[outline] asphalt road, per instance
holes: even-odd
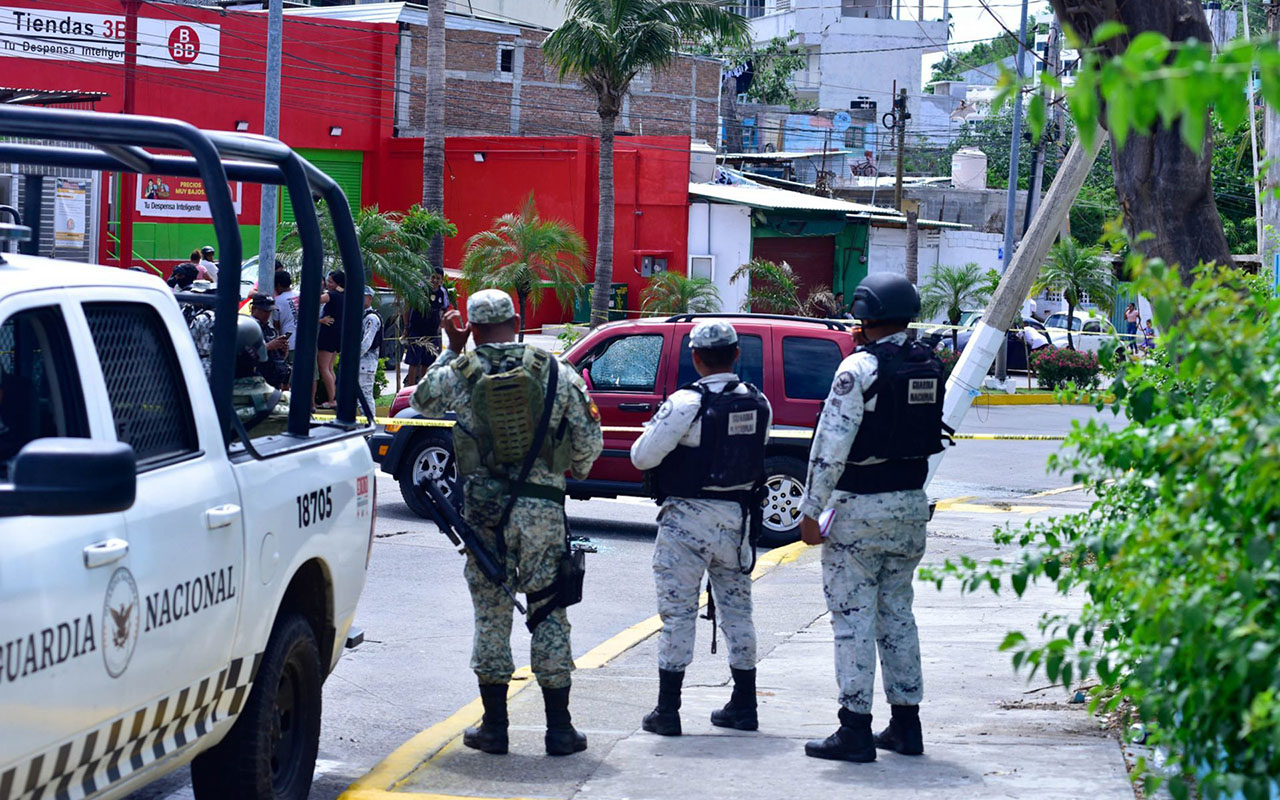
[[[365,644],[346,654],[325,686],[323,724],[313,799],[331,800],[393,750],[420,731],[444,719],[476,696],[475,679],[468,666],[472,625],[470,605],[461,572],[462,559],[432,525],[416,517],[401,500],[396,482],[383,475],[378,482],[378,520],[370,569],[356,622],[365,632]],[[600,552],[589,556],[585,600],[571,611],[575,655],[579,655],[622,630],[653,615],[656,611],[650,564],[656,509],[648,500],[570,501],[569,512],[574,532],[591,537]],[[1046,473],[1048,456],[1061,449],[1061,442],[962,441],[948,451],[929,491],[933,498],[974,497],[976,502],[1001,500],[1072,485],[1073,477]],[[1108,426],[1124,424],[1108,410],[1100,414],[1089,407],[974,407],[960,431],[972,433],[1061,434],[1075,423],[1093,419]],[[130,800],[178,799],[192,797],[186,768],[130,796]],[[513,650],[517,664],[528,664],[528,635],[518,623],[513,626]]]

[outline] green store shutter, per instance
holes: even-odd
[[[344,192],[354,215],[362,206],[362,176],[363,152],[357,151],[304,149],[297,149],[297,153],[337,182]],[[282,194],[280,220],[287,222],[295,221],[287,189]]]

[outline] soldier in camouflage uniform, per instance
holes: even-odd
[[[581,378],[572,368],[534,347],[514,342],[520,321],[509,296],[497,290],[483,290],[471,295],[467,302],[468,324],[461,327],[459,311],[450,311],[443,322],[449,343],[414,391],[412,405],[421,413],[435,417],[451,410],[458,416],[454,436],[460,471],[465,477],[465,517],[490,552],[497,552],[495,531],[518,471],[492,470],[490,454],[479,453],[479,463],[473,463],[481,428],[472,403],[472,384],[466,376],[476,370],[492,376],[521,367],[528,357],[545,358],[560,374],[549,430],[564,432],[550,464],[544,456],[535,460],[525,489],[520,491],[504,534],[507,550],[506,568],[513,588],[528,595],[553,584],[567,542],[563,498],[566,467],[578,479],[586,478],[603,445],[598,413]],[[485,711],[481,726],[466,731],[465,745],[491,753],[508,752],[507,685],[514,670],[510,644],[513,603],[500,587],[487,580],[470,556],[464,572],[472,597],[476,619],[471,665],[476,674]],[[569,622],[564,608],[555,609],[532,631],[531,666],[543,691],[548,727],[545,742],[548,754],[565,755],[585,749],[587,738],[572,727],[568,706],[572,664]],[[460,356],[473,330],[477,347],[471,354]],[[549,600],[530,605],[531,616]]]
[[[232,397],[233,409],[247,431],[255,437],[282,433],[287,427],[289,394],[270,385],[260,374],[260,368],[268,362],[268,356],[265,338],[259,325],[253,318],[240,316],[237,320],[236,363]]]
[[[747,506],[734,497],[753,490],[752,472],[763,476],[764,447],[772,414],[767,400],[751,386],[740,383],[732,368],[738,354],[738,337],[732,325],[721,319],[696,324],[689,337],[695,366],[702,377],[695,385],[675,391],[661,406],[631,448],[632,463],[640,470],[654,470],[649,479],[657,483],[662,503],[653,561],[658,607],[663,624],[659,642],[659,700],[656,708],[643,721],[644,730],[673,737],[682,733],[679,711],[684,673],[693,658],[696,621],[703,575],[708,574],[721,625],[729,644],[729,662],[735,687],[729,704],[711,714],[713,725],[744,730],[756,730],[756,634],[752,618],[751,547],[747,533]],[[748,463],[738,465],[748,474],[728,479],[727,485],[706,485],[707,475],[683,474],[704,444],[703,391],[758,397],[759,409],[755,422],[761,435],[752,442],[751,453],[723,452],[708,454],[711,460],[736,458]],[[674,470],[666,482],[663,470]]]
[[[927,461],[918,457],[895,462],[891,459],[869,459],[850,466],[851,450],[862,429],[884,421],[872,418],[878,405],[894,402],[894,396],[882,391],[867,401],[863,398],[877,378],[880,360],[861,346],[839,365],[814,434],[802,520],[802,537],[807,544],[823,544],[824,588],[835,638],[835,658],[840,704],[840,729],[828,739],[808,742],[805,753],[813,757],[861,762],[875,761],[877,747],[913,756],[923,752],[918,710],[923,687],[917,629],[912,610],[914,571],[925,553],[928,503],[923,484]],[[863,323],[859,344],[907,345],[907,323],[919,314],[920,302],[914,286],[900,275],[871,275],[856,291],[853,312]],[[853,492],[845,471],[865,476],[867,467],[883,471],[904,463],[920,479],[906,481],[908,488],[882,492],[886,486],[903,487],[901,480]],[[871,713],[877,646],[879,651],[886,695],[892,710],[891,726],[873,738]],[[824,539],[817,520],[824,510],[833,509],[834,518]]]

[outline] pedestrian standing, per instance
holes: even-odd
[[[218,264],[215,260],[215,250],[211,245],[205,245],[199,252],[200,257],[199,264],[200,268],[206,273],[210,282],[216,283],[218,278],[219,270]]]
[[[288,340],[287,362],[292,366],[296,348],[296,337],[299,294],[292,287],[292,279],[289,272],[279,267],[279,262],[277,262],[277,269],[274,275],[275,308],[272,319],[278,332]]]
[[[663,624],[659,642],[659,696],[656,708],[642,720],[645,731],[675,737],[683,733],[679,714],[683,676],[693,657],[697,613],[703,576],[708,574],[712,596],[729,648],[729,663],[735,687],[727,705],[711,714],[713,725],[741,730],[757,730],[756,671],[757,641],[752,616],[751,577],[753,562],[752,512],[760,513],[758,492],[764,481],[764,455],[772,409],[759,389],[740,380],[732,369],[739,356],[738,336],[732,325],[722,319],[697,323],[689,337],[693,363],[701,379],[675,392],[663,403],[630,450],[633,465],[649,472],[661,506],[653,563],[659,613]]]
[[[405,328],[407,340],[405,362],[409,367],[406,379],[410,385],[419,381],[440,350],[441,345],[440,332],[443,316],[451,306],[448,291],[443,282],[444,274],[443,269],[436,267],[429,278],[430,292],[427,308],[424,312],[412,307],[407,309]]]
[[[555,592],[560,565],[567,550],[567,522],[564,515],[565,470],[584,480],[603,447],[599,415],[578,372],[541,349],[515,341],[520,322],[510,296],[498,290],[481,290],[467,298],[468,323],[463,326],[458,310],[448,311],[443,322],[448,344],[414,391],[412,407],[429,417],[455,411],[454,445],[460,477],[464,478],[464,516],[486,548],[504,565],[513,589],[528,595],[532,669],[542,689],[547,722],[544,747],[549,755],[566,755],[586,749],[586,736],[574,730],[568,706],[573,664],[568,617]],[[499,755],[508,751],[507,687],[514,669],[510,645],[513,602],[501,588],[486,578],[469,553],[464,571],[476,616],[471,665],[477,676],[484,713],[481,725],[464,733],[464,746]],[[541,446],[536,446],[533,426],[551,401],[551,415]],[[519,394],[527,402],[517,403],[491,397],[495,389],[507,399]],[[461,355],[473,331],[477,347],[469,354]],[[557,390],[546,398],[554,369]],[[530,462],[525,481],[518,480]]]
[[[835,657],[839,696],[839,729],[827,739],[807,742],[805,752],[812,757],[859,762],[875,761],[877,747],[912,756],[924,752],[918,712],[923,690],[918,633],[912,610],[914,570],[925,553],[928,502],[924,490],[929,456],[942,450],[943,369],[937,355],[922,343],[907,343],[907,327],[921,312],[917,289],[902,275],[879,272],[864,279],[855,292],[852,312],[862,323],[857,350],[839,365],[814,433],[801,527],[804,542],[823,545],[823,582],[835,640]],[[871,709],[877,647],[892,715],[889,727],[876,737],[871,732]]]
[[[370,410],[374,409],[374,393],[383,337],[382,333],[383,325],[379,313],[371,306],[376,294],[372,286],[366,285],[364,289],[364,309],[362,323],[362,332],[359,367],[359,385]]]
[[[336,409],[336,378],[334,367],[337,354],[341,348],[341,334],[345,295],[345,273],[340,270],[333,270],[327,275],[326,290],[321,296],[322,307],[317,345],[317,359],[319,378],[325,389],[327,398],[325,403],[319,404],[319,408]]]
[[[1140,315],[1134,303],[1130,303],[1127,308],[1124,314],[1128,346],[1132,352],[1136,352],[1138,348],[1138,335]]]

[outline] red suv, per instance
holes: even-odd
[[[735,369],[741,378],[760,387],[772,403],[774,430],[812,430],[839,363],[854,350],[848,322],[752,314],[685,315],[665,319],[616,322],[593,330],[564,353],[563,359],[581,372],[601,413],[604,429],[604,451],[586,481],[568,481],[568,494],[574,498],[645,496],[641,473],[630,463],[630,448],[640,428],[672,392],[697,379],[687,341],[695,321],[710,316],[730,318],[739,335],[741,358]],[[457,478],[452,456],[452,439],[449,427],[389,426],[370,440],[371,449],[383,472],[396,476],[406,503],[419,515],[429,517],[417,483],[422,478],[445,479],[446,492],[453,494]],[[797,539],[810,440],[802,435],[773,437],[766,454],[768,493],[764,514],[765,538],[772,544]],[[409,405],[412,386],[399,392],[390,412],[397,418],[419,417]]]

